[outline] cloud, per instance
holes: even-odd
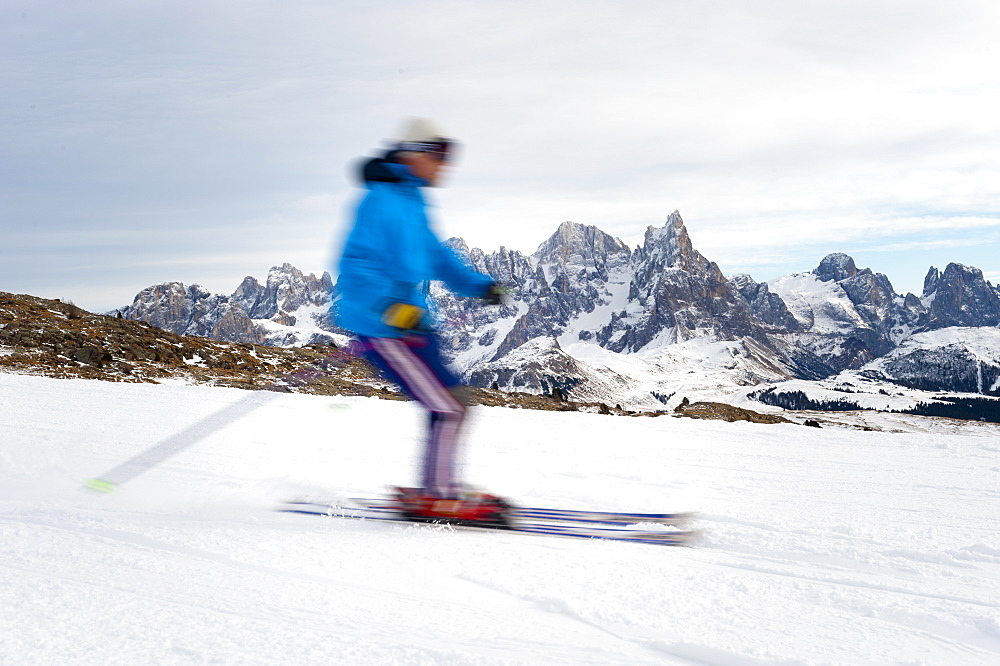
[[[153,276],[122,256],[155,254],[175,263],[178,280],[219,273],[219,256],[232,256],[227,276],[259,274],[294,255],[305,270],[322,270],[355,195],[349,171],[356,157],[376,149],[406,115],[430,115],[452,130],[465,146],[447,189],[436,193],[440,230],[491,251],[501,245],[530,252],[564,220],[593,224],[635,245],[649,224],[661,225],[672,210],[681,210],[699,250],[722,265],[767,271],[812,267],[814,250],[893,247],[925,261],[934,249],[946,252],[953,229],[992,229],[1000,187],[995,155],[1000,151],[1000,76],[990,64],[1000,8],[990,2],[831,3],[791,2],[657,2],[286,2],[102,2],[54,7],[15,1],[0,7],[0,83],[5,91],[0,188],[4,233],[16,228],[17,240],[0,250],[0,285],[17,284],[27,291],[61,276],[65,292],[84,279],[115,302]],[[69,270],[83,246],[91,272]],[[44,260],[24,263],[11,255],[28,253]]]

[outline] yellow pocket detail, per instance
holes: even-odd
[[[417,328],[423,316],[423,309],[415,305],[404,303],[394,303],[384,311],[382,319],[385,324],[398,328],[409,330]]]

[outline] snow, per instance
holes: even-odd
[[[184,359],[185,364],[190,366],[207,367],[204,359],[198,354],[194,354],[192,358],[188,359]]]
[[[265,318],[252,320],[254,324],[262,327],[266,333],[269,343],[281,346],[302,346],[318,339],[331,339],[339,346],[345,346],[349,341],[350,337],[340,334],[333,333],[322,325],[329,318],[330,303],[315,304],[307,303],[294,310],[284,313],[296,319],[295,325],[289,326]]]
[[[608,281],[603,286],[603,292],[595,303],[594,309],[590,312],[580,312],[569,324],[558,338],[560,345],[564,347],[578,343],[580,332],[587,331],[593,333],[603,328],[610,321],[612,312],[620,312],[630,307],[628,299],[631,283],[631,272],[627,266],[610,269]]]
[[[848,332],[856,327],[868,327],[843,289],[835,281],[822,281],[816,275],[809,273],[795,273],[778,278],[767,283],[771,292],[780,296],[795,319],[812,333],[821,334],[835,334]]]
[[[1000,428],[986,424],[958,431],[920,427],[930,419],[900,419],[898,433],[502,409],[473,407],[466,464],[468,479],[528,504],[585,508],[700,511],[701,540],[692,548],[669,548],[316,518],[272,512],[272,501],[296,491],[374,492],[384,484],[411,481],[423,415],[409,402],[283,394],[105,497],[79,491],[80,483],[247,396],[244,391],[200,386],[102,383],[0,374],[0,663],[447,664],[996,664],[1000,658],[1000,541],[996,510],[1000,492]]]
[[[612,405],[619,404],[628,409],[659,410],[677,405],[685,396],[691,401],[701,400],[730,402],[744,399],[747,385],[756,385],[760,376],[778,380],[783,376],[775,368],[764,367],[753,358],[748,341],[721,341],[706,336],[659,346],[651,344],[637,353],[627,354],[612,352],[593,343],[578,342],[562,346],[563,352],[573,357],[581,366],[581,374],[589,378],[603,376],[610,382],[602,383],[589,379],[607,396],[602,398],[586,397]],[[761,411],[768,408],[757,402],[752,408]],[[655,397],[673,395],[667,403]],[[573,398],[579,398],[578,389],[570,393]],[[526,355],[522,362],[529,362],[532,358]]]
[[[950,346],[962,346],[977,357],[994,363],[1000,353],[1000,330],[994,327],[948,327],[941,329],[919,333],[911,336],[900,345],[900,350],[911,351],[915,348],[931,349]]]
[[[486,363],[492,357],[519,320],[529,310],[523,302],[515,301],[511,304],[518,310],[515,315],[501,319],[488,327],[476,332],[476,336],[480,337],[488,332],[492,328],[495,332],[492,344],[486,345],[474,344],[469,349],[454,356],[451,363],[454,368],[470,368],[479,363]]]

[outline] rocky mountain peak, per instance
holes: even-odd
[[[559,226],[555,233],[540,245],[533,256],[541,263],[554,263],[562,265],[570,265],[582,268],[603,270],[610,264],[618,265],[627,260],[631,251],[622,241],[607,234],[594,226],[565,221]]]
[[[664,228],[647,227],[641,252],[645,260],[663,268],[677,268],[692,273],[706,273],[714,265],[695,249],[679,212],[675,211],[669,216]],[[718,276],[721,280],[721,271]]]
[[[451,237],[442,242],[445,246],[449,247],[462,256],[468,256],[470,252],[468,245],[465,240],[459,237]]]
[[[802,327],[788,309],[786,304],[779,295],[771,292],[767,283],[758,283],[750,276],[743,273],[725,277],[728,282],[749,304],[751,312],[755,317],[768,326],[789,331],[799,331]]]
[[[150,286],[144,289],[137,294],[129,310],[138,316],[128,318],[140,319],[165,330],[183,334],[191,320],[198,305],[203,303],[213,295],[198,284],[187,286],[180,282],[172,281]],[[179,322],[184,323],[178,331]]]
[[[289,263],[285,263],[278,267],[273,267],[269,270],[266,282],[263,286],[254,278],[246,277],[233,295],[233,299],[254,319],[270,319],[282,312],[290,312],[306,305],[321,305],[329,301],[329,294],[332,287],[332,280],[329,274],[325,272],[319,279],[313,274],[306,275]]]
[[[263,335],[256,331],[250,319],[236,301],[226,296],[213,294],[198,284],[187,286],[179,282],[167,282],[145,288],[136,295],[132,305],[123,310],[123,316],[128,319],[144,321],[164,330],[177,334],[207,337],[228,341],[247,341],[257,343],[263,342]]]
[[[924,281],[922,296],[927,297],[933,295],[937,288],[937,285],[940,278],[940,272],[937,268],[932,266],[929,269]]]
[[[726,276],[728,281],[748,299],[747,293],[755,293],[758,286],[758,284],[749,274],[737,274],[735,275]]]
[[[843,253],[832,253],[824,257],[817,268],[812,271],[821,281],[841,281],[855,276],[858,272],[853,258]]]
[[[924,281],[924,299],[928,304],[928,310],[921,322],[920,330],[929,330],[950,326],[995,326],[1000,324],[1000,296],[997,291],[984,277],[980,269],[950,262],[942,273],[932,266]]]

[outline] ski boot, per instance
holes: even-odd
[[[439,523],[498,528],[510,528],[510,522],[508,514],[509,503],[497,496],[464,487],[457,498],[442,498],[426,494],[423,489],[395,487],[395,498],[400,511],[409,521]]]

